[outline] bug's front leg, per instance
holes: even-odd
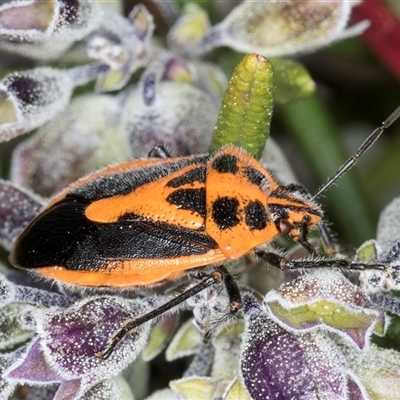
[[[272,252],[256,251],[257,256],[258,256],[269,264],[281,269],[282,270],[313,269],[322,268],[337,268],[352,271],[375,270],[384,270],[387,266],[378,263],[374,264],[357,263],[346,259],[317,259],[295,260],[290,260],[278,254]]]

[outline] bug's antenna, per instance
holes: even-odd
[[[381,126],[374,130],[363,143],[359,148],[356,153],[347,160],[332,177],[327,180],[317,191],[313,196],[312,199],[314,199],[321,195],[324,192],[337,180],[346,172],[353,167],[358,160],[360,156],[366,152],[377,140],[386,129],[393,124],[396,119],[400,117],[400,106],[381,124]]]

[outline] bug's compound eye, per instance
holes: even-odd
[[[279,225],[279,231],[283,234],[289,234],[292,230],[294,228],[293,224],[289,221],[285,219],[281,219],[279,222],[278,227]]]

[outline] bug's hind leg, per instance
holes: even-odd
[[[102,359],[107,359],[125,336],[141,325],[156,318],[176,306],[205,289],[213,285],[223,281],[229,296],[230,306],[230,310],[229,315],[236,314],[240,309],[242,305],[240,291],[234,279],[223,266],[217,267],[199,283],[157,308],[141,316],[132,319],[126,320],[118,331],[114,335],[105,349],[100,353],[97,356]]]

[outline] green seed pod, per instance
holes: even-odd
[[[234,71],[227,88],[224,97],[217,124],[212,138],[211,151],[216,151],[222,147],[230,144],[243,148],[256,158],[260,158],[268,136],[273,106],[273,101],[275,89],[273,70],[271,63],[262,56],[256,54],[252,54],[244,57]]]

